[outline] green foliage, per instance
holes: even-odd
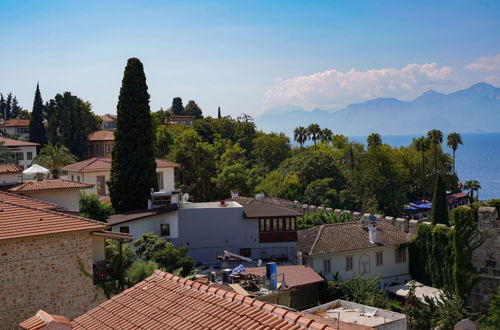
[[[150,276],[151,276],[155,269],[159,269],[158,264],[153,261],[146,261],[139,259],[133,262],[126,272],[126,276],[128,280],[129,287],[135,285]]]
[[[171,150],[174,138],[172,133],[167,125],[160,125],[156,131],[155,138],[156,136],[156,153],[157,157],[162,158],[166,157],[169,153]]]
[[[307,132],[309,137],[313,142],[315,147],[316,147],[316,143],[317,141],[320,137],[321,133],[321,129],[319,125],[317,124],[310,124],[307,128]]]
[[[304,144],[308,139],[309,137],[307,129],[304,127],[300,126],[294,129],[294,141],[300,144],[300,146],[302,149]]]
[[[350,221],[350,216],[346,213],[342,213],[337,216],[332,213],[334,212],[321,211],[309,214],[305,214],[297,219],[297,226],[299,230],[304,229],[310,228],[319,225],[327,224],[340,223]]]
[[[322,179],[318,179],[310,183],[307,187],[304,193],[303,198],[303,202],[307,204],[318,206],[330,207],[331,208],[340,207],[339,197],[337,192],[335,189],[334,180],[331,178],[324,178]]]
[[[175,115],[184,115],[184,108],[182,100],[180,97],[174,97],[172,101],[172,107],[171,105],[170,111]]]
[[[485,238],[484,234],[478,231],[473,210],[464,206],[454,209],[452,215],[454,227],[453,232],[453,254],[454,258],[453,275],[455,286],[455,293],[460,297],[465,299],[477,282],[479,278],[474,269],[472,258],[473,251],[477,249],[484,242]]]
[[[167,241],[165,247],[157,251],[153,254],[152,258],[163,270],[171,273],[175,271],[175,270],[179,270],[180,276],[186,276],[190,274],[193,269],[194,263],[193,259],[188,255],[188,249],[185,247],[178,248],[174,248],[172,244]]]
[[[83,217],[99,221],[106,222],[107,218],[114,213],[112,206],[106,203],[101,202],[98,195],[93,193],[87,194],[81,191],[79,202],[80,215]]]
[[[468,190],[470,195],[469,196],[471,204],[474,200],[479,201],[479,196],[478,198],[479,191],[481,188],[479,181],[475,180],[468,180],[464,182],[464,190]],[[476,198],[474,198],[474,191],[478,192],[477,193]]]
[[[436,180],[433,196],[432,203],[432,207],[430,215],[430,219],[434,225],[440,223],[440,224],[449,225],[448,206],[446,195],[446,189],[442,178],[438,173]]]
[[[368,149],[370,149],[381,146],[382,144],[382,139],[379,133],[371,133],[367,138],[367,143]]]
[[[5,163],[14,163],[15,161],[14,155],[10,150],[5,147],[3,142],[0,142],[0,164]]]
[[[431,145],[433,146],[434,160],[434,173],[437,174],[438,172],[437,168],[439,167],[437,165],[438,161],[438,146],[440,149],[440,146],[443,140],[443,135],[441,131],[436,129],[431,129],[427,134],[429,140]]]
[[[39,87],[38,83],[37,85],[34,100],[32,113],[29,126],[29,137],[31,142],[39,143],[43,147],[47,142],[46,134],[44,125],[43,120],[44,122],[44,107]]]
[[[380,308],[388,308],[389,300],[380,287],[380,278],[368,278],[357,274],[347,281],[331,281],[328,283],[330,292],[335,299],[341,299]]]
[[[278,196],[286,199],[293,200],[297,200],[301,195],[302,186],[301,181],[299,177],[296,173],[285,173],[278,170],[274,170],[267,175],[257,186],[255,190],[269,196]]]
[[[3,94],[0,93],[0,115],[2,119],[5,115],[6,120],[18,118],[20,113],[22,109],[19,105],[19,103],[16,96],[15,96],[11,93],[7,94],[6,98],[4,98]]]
[[[229,143],[217,164],[217,175],[213,180],[219,191],[219,196],[224,197],[230,197],[230,190],[235,190],[244,195],[248,193],[247,182],[247,162],[244,149],[240,147],[239,143],[233,144]]]
[[[117,107],[117,126],[115,132],[115,142],[112,152],[112,159],[111,176],[108,184],[113,207],[118,212],[146,208],[151,189],[157,189],[156,166],[154,155],[154,143],[153,129],[149,103],[149,96],[143,66],[139,59],[131,57],[128,61],[124,74]]]
[[[277,168],[282,162],[284,160],[290,156],[291,149],[289,137],[282,133],[273,133],[267,134],[263,133],[259,133],[253,141],[253,147],[252,154],[255,160],[256,165],[266,169],[267,171],[271,171]]]
[[[74,155],[79,159],[83,159],[87,151],[87,139],[89,134],[99,129],[99,118],[92,112],[90,103],[82,100],[69,92],[64,92],[62,95],[58,94],[46,104],[46,108],[48,116],[47,138],[49,143],[62,145],[66,146],[70,151]]]
[[[143,234],[139,239],[134,241],[134,246],[136,247],[135,252],[138,257],[144,260],[148,260],[152,259],[154,253],[167,247],[167,242],[151,232]]]
[[[118,279],[118,275],[120,271],[120,259],[118,247],[118,241],[110,239],[106,239],[106,262],[110,264],[112,269],[112,276],[115,280]],[[127,244],[122,244],[123,258],[123,269],[125,270],[129,268],[133,261],[136,257],[134,250]]]
[[[59,178],[61,168],[76,161],[76,157],[72,154],[68,148],[63,145],[52,144],[52,142],[50,142],[42,148],[39,155],[35,158],[33,162],[42,166],[50,170],[53,178]]]
[[[203,118],[202,111],[200,107],[198,105],[194,100],[189,100],[185,107],[184,112],[185,115],[195,116],[197,120]]]
[[[496,292],[491,293],[489,301],[488,313],[485,322],[487,325],[493,328],[499,325],[500,323],[500,286],[498,286]]]
[[[500,214],[500,199],[492,199],[490,200],[485,203],[487,205],[485,206],[495,207]]]
[[[447,146],[451,148],[453,152],[453,171],[455,174],[455,154],[459,144],[463,144],[461,137],[462,136],[458,133],[455,132],[451,133],[447,136]]]

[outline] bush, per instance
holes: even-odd
[[[154,253],[152,259],[154,261],[165,271],[171,273],[178,272],[182,277],[189,275],[193,268],[194,262],[192,258],[188,254],[188,249],[184,247],[180,248],[176,248],[170,243],[166,241],[166,246],[162,249]]]
[[[307,214],[297,219],[297,225],[298,229],[305,229],[319,225],[328,224],[339,223],[346,222],[351,220],[347,213],[343,213],[338,216],[334,215],[333,212],[321,211],[310,214]]]
[[[114,213],[112,206],[108,204],[100,202],[98,195],[93,193],[87,194],[81,193],[79,202],[80,214],[83,217],[103,222],[105,222],[110,215]]]
[[[151,232],[143,234],[140,239],[134,240],[134,244],[136,248],[136,253],[138,257],[144,260],[151,260],[154,253],[167,247],[167,242]]]
[[[342,282],[340,281],[329,281],[329,289],[332,295],[337,299],[341,299],[380,308],[391,308],[389,305],[389,300],[380,287],[380,278],[367,278],[360,275],[355,275],[350,280]]]
[[[106,241],[106,260],[111,266],[113,273],[112,275],[114,279],[118,279],[119,269],[119,263],[120,265],[119,257],[118,244],[116,240],[108,239]],[[135,258],[135,254],[133,249],[127,244],[122,244],[123,254],[122,253],[123,259],[123,269],[125,270],[130,267],[132,263]]]
[[[155,270],[159,268],[158,264],[152,261],[144,261],[139,259],[134,261],[130,267],[126,272],[126,274],[130,287],[142,281],[146,278],[152,275]]]

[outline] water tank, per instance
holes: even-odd
[[[277,267],[276,262],[268,262],[270,263],[266,263],[266,276],[270,284],[270,289],[274,291],[275,290],[277,290]]]
[[[224,284],[230,284],[230,280],[229,276],[232,272],[232,269],[227,268],[222,270],[222,280]]]

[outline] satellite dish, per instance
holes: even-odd
[[[468,319],[463,319],[465,320],[462,320],[455,325],[453,329],[456,330],[476,330],[478,329],[475,323],[472,321]]]
[[[188,202],[188,200],[190,196],[188,193],[184,193],[182,196],[182,200],[184,203]]]

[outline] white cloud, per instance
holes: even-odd
[[[456,86],[455,76],[451,68],[446,66],[439,67],[435,62],[426,64],[409,64],[400,69],[393,68],[375,69],[362,72],[355,69],[345,72],[334,70],[329,70],[306,76],[300,76],[282,80],[278,80],[274,86],[267,90],[265,97],[266,104],[270,106],[275,105],[293,104],[309,109],[316,107],[329,108],[337,108],[353,102],[358,102],[377,97],[395,97],[403,99],[413,98],[428,89],[435,88]]]
[[[476,70],[489,71],[500,71],[500,54],[498,54],[494,56],[488,56],[480,57],[475,61],[471,63],[465,67],[467,70],[471,70],[476,71]]]

